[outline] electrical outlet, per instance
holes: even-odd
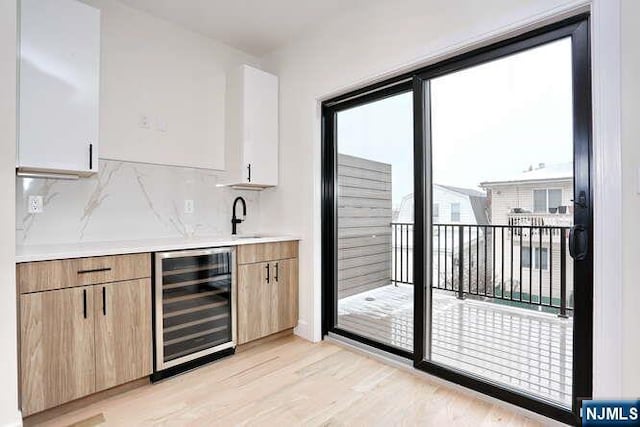
[[[195,209],[194,202],[194,200],[188,199],[184,201],[184,213],[187,214],[193,214]]]
[[[32,214],[42,213],[44,209],[43,202],[43,197],[38,195],[34,195],[36,196],[29,196],[28,201],[28,212]]]

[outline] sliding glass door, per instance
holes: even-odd
[[[323,307],[324,333],[345,337],[413,360],[417,368],[565,422],[575,422],[580,399],[591,397],[592,267],[592,210],[590,180],[590,98],[588,20],[583,16],[473,52],[326,102],[323,107]]]
[[[335,172],[335,258],[336,262],[334,295],[336,308],[332,332],[361,340],[397,354],[409,356],[413,349],[413,301],[411,239],[413,232],[413,96],[410,85],[403,85],[379,96],[361,99],[358,103],[341,105],[333,115],[335,130],[333,167]]]

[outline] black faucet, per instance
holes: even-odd
[[[231,221],[232,225],[232,235],[236,235],[237,234],[237,230],[236,229],[238,224],[244,221],[244,217],[246,217],[246,204],[245,200],[241,197],[236,197],[233,204],[233,213]],[[238,201],[242,202],[243,215],[243,219],[238,219],[236,216],[236,206]]]

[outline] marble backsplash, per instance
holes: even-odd
[[[217,185],[222,173],[214,171],[104,160],[100,160],[100,172],[92,177],[75,180],[18,178],[16,183],[17,245],[31,245],[160,238],[217,235],[230,235],[231,229],[232,202],[236,196],[242,196],[247,202],[247,220],[238,226],[239,233],[249,233],[259,231],[260,217],[260,192],[235,190]],[[28,201],[30,194],[43,196],[44,212],[36,214],[28,214]],[[185,213],[185,200],[194,200],[194,213]]]

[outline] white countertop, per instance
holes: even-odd
[[[299,237],[288,235],[262,235],[258,237],[238,235],[238,237],[224,236],[208,236],[188,238],[168,238],[122,241],[92,242],[50,245],[38,245],[16,246],[16,263],[99,256],[138,253],[167,251],[240,245],[247,244],[266,243],[296,240],[300,240]]]

